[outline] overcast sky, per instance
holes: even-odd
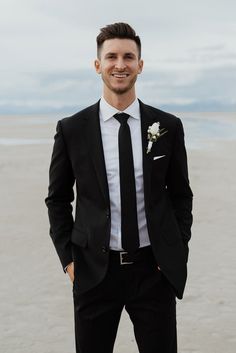
[[[1,68],[0,91],[0,113],[17,113],[61,111],[72,111],[93,103],[100,97],[101,91],[100,77],[94,72],[93,63],[96,53],[96,44],[95,40],[100,28],[107,24],[117,22],[129,22],[141,37],[143,49],[142,54],[145,64],[143,73],[138,77],[137,92],[140,99],[163,109],[199,111],[236,111],[236,0],[186,0],[170,1],[150,0],[142,1],[80,0],[0,0],[0,56]]]

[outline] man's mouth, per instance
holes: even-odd
[[[112,76],[118,78],[122,78],[120,79],[128,77],[130,75],[126,73],[120,74],[122,73],[113,73]]]

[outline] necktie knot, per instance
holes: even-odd
[[[114,118],[119,121],[121,125],[125,123],[127,123],[127,121],[130,116],[128,114],[124,113],[118,113],[114,115]]]

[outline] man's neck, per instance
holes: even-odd
[[[136,96],[134,92],[131,93],[127,92],[124,94],[116,95],[118,94],[106,94],[106,92],[103,92],[103,96],[107,103],[114,107],[115,108],[120,111],[123,111],[129,106],[133,103],[136,98]]]

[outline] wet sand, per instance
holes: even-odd
[[[47,193],[49,165],[52,145],[48,144],[0,146],[0,232],[1,236],[0,259],[1,272],[0,277],[1,288],[0,293],[0,331],[1,353],[74,353],[74,338],[72,288],[68,277],[64,274],[48,234],[48,220],[44,199]],[[236,348],[236,304],[235,300],[236,286],[236,258],[235,254],[236,244],[236,203],[235,199],[236,191],[235,177],[236,165],[236,141],[221,141],[209,142],[209,148],[188,150],[189,166],[191,184],[194,194],[194,222],[192,239],[190,243],[189,274],[184,299],[177,302],[179,353],[234,353]],[[7,119],[0,117],[0,137],[47,139],[51,139],[55,130],[55,122],[39,125],[19,125],[16,118],[11,118],[12,125],[2,123]],[[134,353],[138,351],[135,342],[131,324],[125,312],[120,323],[114,353]]]

